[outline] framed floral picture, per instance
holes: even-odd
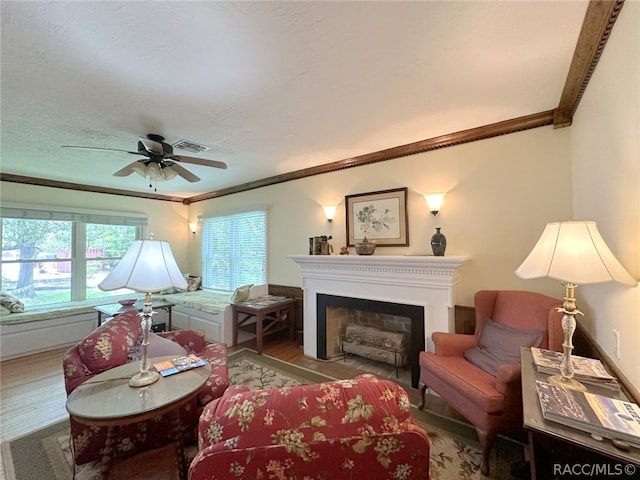
[[[408,188],[402,188],[345,196],[347,240],[349,247],[363,241],[365,237],[381,246],[409,246],[407,206]]]

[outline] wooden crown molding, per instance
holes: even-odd
[[[411,143],[387,149],[262,179],[195,196],[184,198],[132,191],[98,187],[9,174],[0,174],[0,180],[4,181],[51,187],[176,202],[180,202],[187,205],[193,203],[312,176],[362,166],[429,151],[550,125],[558,128],[570,126],[580,101],[599,60],[625,0],[590,0],[559,104],[555,109]]]
[[[298,179],[361,166],[453,146],[548,125],[553,123],[553,110],[548,111],[461,131],[411,143],[387,149],[287,173],[258,180],[185,199],[186,204],[197,202]]]
[[[0,173],[0,181],[2,181],[48,187],[89,192],[150,199],[167,201],[184,203],[184,199],[180,197],[161,195],[143,192],[116,189],[73,183],[33,177],[10,174]]]
[[[591,0],[588,5],[584,20],[559,104],[554,113],[554,128],[570,126],[580,101],[600,58],[615,23],[624,3],[624,0]]]

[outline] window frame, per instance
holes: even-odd
[[[34,309],[45,308],[52,305],[60,305],[77,301],[88,300],[87,293],[88,260],[99,260],[86,257],[87,225],[100,224],[118,226],[135,226],[135,239],[145,238],[148,224],[148,215],[140,213],[96,210],[58,207],[49,207],[41,205],[11,203],[7,202],[0,205],[0,219],[11,218],[19,220],[62,221],[71,223],[71,239],[70,244],[71,256],[68,260],[70,264],[70,302],[40,304],[33,306]],[[31,264],[38,263],[36,259],[20,259],[7,261],[0,258],[0,274],[6,264]],[[0,239],[4,240],[2,228],[4,222],[0,222]],[[103,300],[110,297],[106,296],[95,301]],[[114,260],[118,257],[108,257],[108,259]],[[57,258],[56,263],[61,262]]]
[[[256,206],[245,209],[228,211],[221,213],[203,215],[197,216],[202,226],[201,231],[201,265],[203,288],[221,291],[233,291],[238,287],[246,283],[257,284],[263,284],[268,282],[268,208],[265,206]],[[230,275],[227,281],[228,288],[224,288],[220,285],[216,286],[211,283],[212,279],[207,269],[207,264],[213,261],[206,250],[209,246],[212,240],[207,238],[209,226],[208,222],[218,219],[224,219],[237,222],[242,225],[242,221],[247,219],[250,215],[262,215],[264,234],[261,247],[263,253],[260,257],[261,265],[262,278],[249,281],[241,280],[238,276],[236,269],[230,267]],[[227,258],[229,263],[240,256],[232,252]],[[235,245],[231,238],[227,238],[226,241],[228,245]],[[231,234],[230,237],[235,237],[235,234]]]

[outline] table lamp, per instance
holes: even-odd
[[[138,315],[140,316],[143,337],[141,346],[142,350],[139,373],[132,377],[129,383],[131,387],[141,387],[153,383],[159,379],[158,372],[149,370],[150,364],[148,357],[149,334],[152,323],[152,317],[156,312],[152,311],[151,293],[170,288],[186,288],[187,284],[175,261],[169,244],[163,241],[151,240],[135,240],[122,259],[105,279],[98,285],[101,290],[108,291],[126,288],[145,293],[145,297],[143,309]]]
[[[528,256],[515,272],[520,278],[527,279],[546,277],[560,280],[566,289],[563,306],[558,308],[559,313],[563,311],[562,326],[564,338],[563,343],[563,355],[560,367],[560,374],[549,378],[550,383],[571,389],[585,391],[586,387],[573,378],[574,372],[571,357],[573,348],[572,339],[576,324],[574,316],[583,314],[576,307],[574,295],[576,287],[580,284],[591,284],[613,281],[635,287],[637,283],[613,255],[597,229],[595,222],[589,221],[567,221],[547,224],[540,238]]]

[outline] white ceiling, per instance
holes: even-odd
[[[179,177],[157,185],[158,194],[187,197],[470,128],[553,109],[558,105],[588,2],[584,0],[550,1],[224,2],[2,1],[1,59],[1,172],[103,187],[149,192],[148,181],[136,174],[122,178],[111,174],[137,158],[123,153],[62,149],[61,144],[136,150],[137,138],[151,132],[164,135],[170,144],[182,138],[212,147],[198,156],[228,163],[227,171],[195,165],[183,165],[203,180],[192,184]]]

